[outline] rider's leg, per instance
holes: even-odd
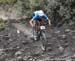
[[[33,34],[34,40],[37,40],[38,33],[37,32],[37,26],[34,26],[33,29]]]

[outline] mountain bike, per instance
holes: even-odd
[[[34,40],[38,40],[36,41],[40,40],[42,43],[42,47],[41,45],[42,50],[46,50],[46,43],[47,39],[46,34],[46,26],[44,25],[38,26],[36,25],[33,29],[33,36]]]

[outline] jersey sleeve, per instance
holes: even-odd
[[[38,20],[37,19],[38,16],[36,14],[34,17],[33,15],[32,21]]]
[[[43,18],[47,20],[48,20],[48,18],[46,14],[44,14]]]

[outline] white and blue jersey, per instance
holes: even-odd
[[[43,14],[45,13],[41,10],[39,11],[35,11],[33,15],[32,21],[34,21],[39,20],[39,16],[41,16],[43,19],[48,20],[48,18],[46,14]]]

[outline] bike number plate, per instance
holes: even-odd
[[[40,29],[43,29],[41,30],[45,29],[45,26],[40,26]]]

